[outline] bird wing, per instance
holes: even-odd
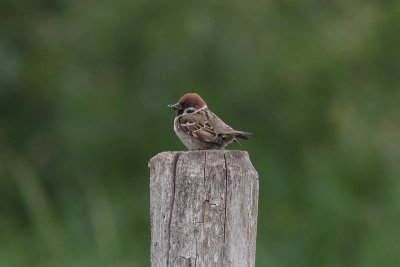
[[[225,142],[233,142],[231,141],[241,144],[237,141],[236,137],[243,139],[248,139],[251,134],[246,132],[240,131],[238,131],[229,126],[216,115],[210,111],[209,112],[208,117],[209,115],[212,119],[210,120],[212,128],[216,129],[219,138],[223,140]]]
[[[222,141],[218,134],[210,123],[209,118],[207,112],[201,110],[195,113],[181,115],[178,121],[178,125],[185,133],[190,135],[198,139],[206,142],[222,144]]]

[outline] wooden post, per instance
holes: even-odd
[[[151,238],[151,267],[185,266],[222,267],[226,266],[239,267],[248,267],[255,266],[256,234],[259,186],[258,181],[258,174],[251,163],[247,152],[243,151],[223,150],[209,150],[205,151],[171,152],[163,152],[153,157],[149,162],[150,174]]]

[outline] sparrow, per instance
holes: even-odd
[[[239,143],[235,138],[249,139],[251,133],[235,130],[224,122],[216,115],[208,109],[207,105],[200,95],[193,93],[188,93],[183,95],[176,104],[168,105],[172,110],[176,111],[176,116],[174,120],[174,130],[176,134],[185,146],[190,150],[224,149],[225,146],[233,142]]]

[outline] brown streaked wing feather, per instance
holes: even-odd
[[[202,127],[198,129],[193,131],[192,134],[196,136],[201,140],[208,142],[215,142],[219,143],[217,134],[216,133],[208,122],[204,122]]]
[[[233,129],[223,121],[216,115],[213,112],[209,111],[209,113],[212,118],[211,123],[212,121],[212,127],[216,129],[218,129],[218,134],[223,134],[223,133],[228,131],[232,131]]]
[[[187,134],[189,134],[198,139],[207,142],[222,143],[218,135],[208,121],[207,116],[200,111],[196,113],[192,114],[188,114],[182,115],[179,119],[179,125],[182,130]]]

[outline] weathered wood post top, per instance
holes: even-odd
[[[163,152],[153,157],[149,162],[150,172],[151,252],[151,267],[187,266],[220,267],[228,266],[237,267],[248,267],[255,266],[256,237],[259,186],[257,173],[252,164],[246,151],[228,150],[201,150],[203,151],[171,152]]]

